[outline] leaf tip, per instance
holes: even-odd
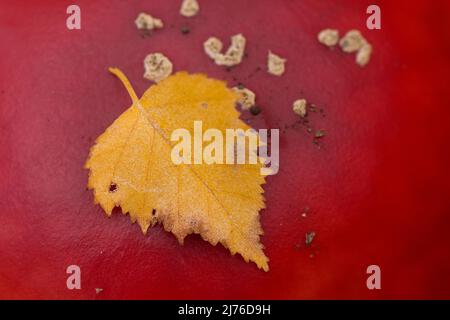
[[[268,262],[266,261],[261,265],[260,264],[259,268],[266,272],[268,272],[270,270],[268,264]]]

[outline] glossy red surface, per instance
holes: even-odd
[[[447,1],[377,1],[382,10],[382,31],[365,30],[365,10],[370,1],[261,0],[201,1],[201,12],[197,18],[185,19],[178,14],[179,1],[75,1],[81,6],[82,28],[79,32],[65,29],[67,1],[1,1],[0,11],[0,298],[114,299],[233,298],[277,299],[306,298],[450,298],[449,228],[450,224],[449,121],[450,117],[449,98],[450,6]],[[278,175],[269,178],[265,188],[267,208],[260,213],[265,233],[262,239],[270,260],[270,272],[265,273],[219,246],[213,247],[196,236],[189,236],[182,248],[173,236],[157,225],[146,236],[118,210],[110,219],[93,202],[92,192],[86,190],[87,171],[82,168],[95,138],[130,105],[129,97],[119,81],[106,71],[109,66],[119,66],[127,75],[138,93],[142,94],[149,84],[143,77],[142,59],[151,51],[163,51],[173,60],[176,70],[203,72],[231,83],[241,82],[255,90],[262,112],[258,117],[247,116],[255,127],[281,128],[281,168]],[[316,33],[324,27],[337,27],[341,32],[358,27],[375,48],[372,61],[364,70],[355,65],[354,57],[337,50],[331,51],[316,42]],[[225,39],[240,31],[248,38],[248,59],[229,72],[214,65],[202,52],[202,42],[211,35]],[[326,117],[312,113],[311,122],[315,129],[325,129],[328,133],[318,150],[304,127],[291,126],[297,119],[291,108],[292,100],[302,97],[324,108]],[[164,20],[166,27],[147,38],[140,37],[133,22],[139,11],[147,11]],[[286,74],[279,79],[264,72],[266,55],[269,49],[288,59]],[[371,291],[366,288],[366,267],[372,264],[381,265],[383,289]],[[72,264],[80,265],[82,274],[82,290],[66,289],[66,267]],[[303,243],[307,231],[316,231],[316,237],[309,249]],[[182,36],[180,28],[187,24],[192,32]],[[301,216],[304,207],[312,208],[306,218]],[[98,295],[94,288],[104,289]]]

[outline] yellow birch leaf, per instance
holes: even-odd
[[[132,100],[132,105],[96,140],[85,166],[89,169],[88,187],[93,190],[95,200],[110,217],[113,207],[120,206],[124,214],[129,214],[133,223],[137,221],[143,232],[157,223],[162,223],[166,231],[172,232],[182,244],[187,234],[196,233],[213,245],[220,243],[233,254],[238,253],[247,261],[251,260],[260,268],[268,272],[268,259],[264,253],[260,238],[263,233],[259,220],[259,210],[265,207],[262,186],[266,181],[260,170],[263,164],[222,164],[174,164],[170,155],[174,144],[170,139],[173,129],[186,128],[193,138],[194,121],[201,120],[203,132],[210,128],[217,128],[225,135],[225,129],[251,129],[239,118],[239,112],[235,109],[236,94],[226,87],[225,83],[199,74],[178,73],[150,87],[139,100],[124,73],[115,68],[109,68],[123,82]]]

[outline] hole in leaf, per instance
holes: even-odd
[[[116,192],[117,190],[117,185],[115,183],[111,183],[109,188],[109,192],[112,193]]]

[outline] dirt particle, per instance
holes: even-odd
[[[299,99],[293,102],[293,111],[298,115],[303,118],[306,116],[307,112],[306,105],[307,107],[307,101],[304,99]]]
[[[223,46],[222,42],[218,38],[212,37],[208,38],[204,43],[204,51],[217,65],[222,66],[231,67],[237,65],[241,63],[245,52],[246,38],[241,34],[237,34],[231,37],[231,44],[225,53],[221,53]]]
[[[165,56],[161,53],[153,53],[146,56],[144,60],[144,65],[145,69],[144,78],[156,82],[158,82],[166,78],[171,74],[173,70],[173,66],[170,60]]]
[[[344,52],[349,53],[357,52],[355,61],[359,66],[363,67],[369,63],[372,53],[373,49],[371,44],[363,37],[360,31],[356,30],[351,30],[341,39],[340,44],[341,48]]]
[[[285,64],[287,60],[269,51],[267,61],[267,67],[268,73],[269,73],[276,76],[281,76],[285,71]]]
[[[367,43],[363,45],[363,46],[357,53],[356,58],[356,62],[359,66],[363,67],[369,63],[371,57],[372,51],[373,50],[371,45],[368,43]]]
[[[183,0],[180,10],[180,14],[185,17],[192,17],[198,14],[200,7],[197,1],[198,0]]]
[[[326,136],[326,131],[322,129],[318,130],[317,130],[314,135],[314,138],[322,138]]]
[[[237,102],[241,107],[242,110],[247,110],[251,108],[251,107],[255,105],[256,96],[253,91],[250,90],[246,88],[241,85],[242,86],[233,87],[232,90],[236,93],[238,94],[238,98]]]
[[[339,41],[339,34],[338,30],[334,29],[323,29],[318,35],[318,41],[328,47],[334,47]]]
[[[339,43],[342,50],[347,53],[351,53],[355,52],[359,50],[367,43],[366,39],[362,36],[361,32],[358,30],[353,29],[353,30],[348,31],[345,35],[340,41]]]
[[[205,41],[203,45],[205,53],[212,59],[214,60],[218,54],[222,51],[223,45],[223,44],[218,38],[214,37],[210,37]]]
[[[135,22],[136,25],[139,30],[143,30],[150,31],[156,29],[160,29],[164,27],[162,20],[156,18],[147,13],[141,12],[136,19]]]
[[[305,244],[308,246],[310,246],[316,235],[315,232],[311,231],[312,232],[307,232],[305,235]]]

